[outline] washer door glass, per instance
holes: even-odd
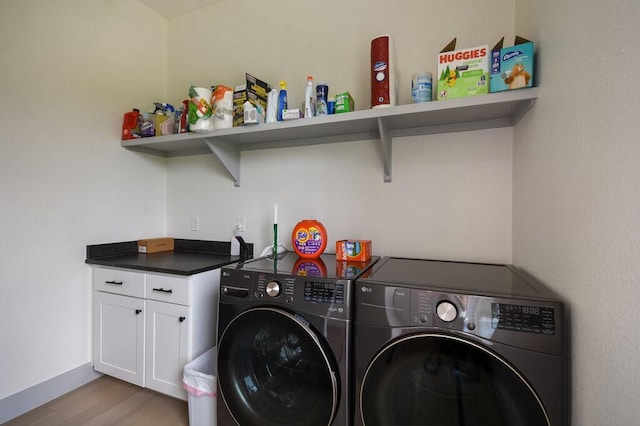
[[[490,425],[533,426],[548,425],[549,421],[537,396],[522,377],[504,361],[493,353],[479,345],[453,336],[422,334],[403,338],[393,342],[377,354],[367,370],[362,384],[360,405],[363,422],[368,425]]]
[[[325,345],[302,318],[277,309],[259,308],[246,311],[235,318],[225,329],[218,346],[218,377],[219,391],[236,421],[241,425],[329,425],[334,418],[338,398],[338,384],[333,361]]]

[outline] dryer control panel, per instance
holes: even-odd
[[[532,306],[502,303],[492,303],[491,306],[493,328],[511,330],[523,332],[536,333],[551,335],[555,334],[555,330],[554,307],[548,307]]]
[[[530,301],[454,293],[361,282],[357,284],[356,323],[379,327],[393,327],[422,329],[469,334],[494,341],[515,342],[525,348],[533,347],[551,351],[558,346],[557,342],[561,335],[561,304],[545,301]]]

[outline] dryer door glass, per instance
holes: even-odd
[[[301,317],[272,308],[257,308],[245,312],[235,318],[223,332],[218,345],[218,369],[219,397],[223,397],[231,413],[240,425],[329,425],[335,414],[339,389],[334,361],[323,343],[323,338],[312,330]]]
[[[548,425],[549,421],[537,396],[522,377],[504,361],[492,352],[472,342],[452,336],[428,334],[409,336],[390,343],[374,359],[367,370],[362,384],[360,405],[362,419],[365,425],[425,425],[492,425],[533,426]]]

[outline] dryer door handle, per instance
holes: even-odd
[[[223,286],[222,291],[223,295],[228,296],[242,298],[247,298],[249,295],[249,289],[245,288],[227,286]]]

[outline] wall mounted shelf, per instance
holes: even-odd
[[[240,152],[247,150],[345,142],[360,140],[377,139],[381,141],[385,182],[391,182],[391,160],[393,139],[397,137],[468,131],[514,126],[533,106],[538,96],[537,87],[464,98],[405,105],[289,121],[218,130],[207,133],[188,133],[121,141],[121,145],[128,149],[165,157],[205,154],[213,152],[219,159],[233,179],[236,186],[240,185]]]

